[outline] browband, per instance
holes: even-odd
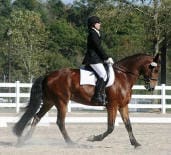
[[[157,67],[157,63],[155,62],[151,62],[151,64],[150,65],[154,67]]]

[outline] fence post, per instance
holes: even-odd
[[[162,113],[165,114],[166,112],[166,95],[165,97],[166,93],[165,84],[162,84],[162,91],[161,89],[162,93],[162,100],[161,98],[162,104]]]
[[[71,100],[69,100],[68,105],[68,112],[71,112]]]
[[[20,109],[20,81],[16,81],[16,91],[15,89],[16,95],[16,99],[15,97],[16,105],[16,112],[19,113]]]

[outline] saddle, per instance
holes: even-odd
[[[98,78],[98,74],[90,67],[92,66],[81,66],[80,71],[80,85],[94,85],[95,87],[96,83],[96,82]],[[111,86],[114,82],[115,77],[114,75],[114,71],[112,65],[108,64],[106,64],[104,65],[107,72],[107,74],[106,87],[107,87]]]

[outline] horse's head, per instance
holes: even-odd
[[[160,65],[160,55],[158,54],[151,60],[153,61],[151,61],[145,65],[144,75],[143,73],[145,84],[145,88],[150,91],[153,91],[155,87],[157,84],[159,75]]]

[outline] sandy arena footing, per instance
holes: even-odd
[[[128,135],[125,128],[123,124],[116,127],[112,134],[107,137],[107,138],[100,142],[91,142],[87,141],[87,138],[92,135],[96,135],[101,133],[106,130],[106,124],[100,123],[102,124],[67,124],[66,127],[69,134],[72,139],[76,144],[72,146],[68,146],[64,141],[62,136],[59,130],[55,124],[51,124],[48,126],[38,126],[32,138],[28,141],[21,147],[16,147],[17,138],[13,135],[12,130],[12,124],[5,128],[0,128],[1,132],[0,133],[0,155],[61,155],[155,155],[171,155],[171,124],[132,124],[133,128],[134,134],[137,140],[142,146],[137,149],[130,145]]]

